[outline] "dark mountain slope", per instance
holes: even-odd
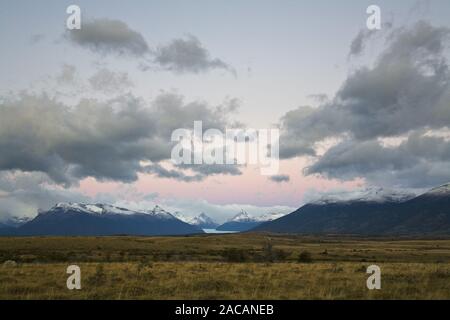
[[[251,231],[262,231],[282,233],[315,234],[344,234],[367,235],[445,235],[450,234],[450,185],[445,185],[434,189],[418,197],[412,198],[390,197],[386,196],[374,198],[370,197],[340,201],[320,201],[316,203],[308,204],[288,215],[279,219],[259,225]]]
[[[180,235],[202,233],[200,229],[183,222],[177,219],[168,213],[159,208],[147,213],[136,212],[111,206],[101,205],[59,204],[48,211],[41,213],[34,219],[15,229],[13,234],[21,236],[89,236],[114,235]]]

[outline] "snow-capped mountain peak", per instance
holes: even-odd
[[[187,217],[180,213],[180,212],[176,212],[172,215],[174,216],[178,219],[189,224],[200,227],[201,228],[215,228],[218,224],[211,218],[204,213],[203,212],[199,215],[195,217]]]
[[[409,200],[416,196],[415,194],[407,192],[390,190],[381,188],[367,188],[346,192],[331,193],[324,196],[311,203],[320,205],[333,203],[352,202],[374,202],[378,203],[401,202]]]
[[[184,216],[181,212],[177,211],[171,214],[173,215],[173,216],[179,220],[183,221],[184,222],[189,223],[190,219],[190,218]]]
[[[267,213],[257,217],[255,217],[256,222],[257,221],[263,222],[272,221],[278,219],[284,216],[286,214],[280,213]]]
[[[243,210],[242,209],[240,213],[239,213],[231,219],[230,218],[229,222],[263,222],[275,220],[283,216],[285,215],[281,213],[267,213],[257,216],[253,216],[251,215],[247,212]]]
[[[171,214],[160,207],[155,205],[155,208],[149,211],[135,211],[127,209],[106,204],[93,204],[71,203],[58,203],[48,211],[49,213],[64,212],[76,212],[88,214],[99,215],[103,215],[107,214],[112,215],[122,215],[145,214],[152,215],[152,216],[163,219],[175,219]]]
[[[202,212],[201,214],[191,219],[190,220],[190,224],[197,225],[216,225],[216,222],[211,218],[204,213]]]
[[[236,215],[231,219],[228,221],[239,222],[248,222],[255,221],[255,218],[251,217],[246,211],[242,210],[241,211],[241,212]]]
[[[427,191],[426,195],[439,196],[444,196],[449,195],[450,197],[450,183],[448,183],[443,185],[432,189],[428,192]]]
[[[117,207],[111,205],[103,204],[92,204],[70,203],[58,203],[48,211],[50,212],[63,211],[63,212],[72,211],[91,214],[132,214],[137,212],[126,209]]]
[[[59,209],[60,210],[67,211],[71,210],[80,211],[85,211],[85,209],[80,205],[82,204],[72,203],[58,203],[49,210],[51,211],[55,211]]]
[[[203,211],[201,214],[200,212],[200,214],[197,218],[205,220],[210,219]]]
[[[156,205],[152,210],[145,212],[159,218],[170,219],[177,219],[172,214],[160,207],[161,206]]]

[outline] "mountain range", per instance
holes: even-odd
[[[204,213],[192,218],[188,217],[186,217],[177,211],[175,214],[174,212],[174,216],[180,220],[185,222],[191,225],[198,227],[202,229],[215,229],[219,224],[216,222],[210,217]]]
[[[245,231],[303,234],[390,235],[450,235],[450,183],[433,189],[419,196],[413,194],[381,189],[368,189],[364,191],[355,191],[338,195],[329,195],[304,205],[297,210],[285,216],[273,213],[254,217],[243,210],[231,219],[220,226],[203,212],[195,218],[185,218],[179,213],[172,214],[157,206],[150,210],[136,211],[104,204],[59,203],[47,211],[40,212],[34,219],[10,219],[0,223],[0,235],[21,236],[90,236],[113,235],[182,235],[203,233],[203,229],[215,229],[222,231],[247,232]]]
[[[388,192],[382,189],[369,190],[352,196],[343,197],[326,197],[305,205],[294,212],[278,219],[257,226],[251,230],[278,233],[314,234],[392,235],[450,235],[450,184],[446,184],[418,196],[396,192]]]
[[[249,215],[246,211],[242,210],[242,211],[228,221],[221,225],[216,228],[219,231],[227,231],[242,232],[250,230],[265,222],[274,220],[281,217],[283,215],[275,213],[270,214],[266,214],[256,217]]]
[[[60,203],[56,205],[49,210],[44,212],[40,212],[35,218],[19,226],[15,227],[10,226],[0,229],[0,235],[35,236],[91,236],[114,235],[182,235],[203,233],[202,229],[184,222],[178,219],[168,212],[157,206],[152,210],[140,212],[103,204]]]

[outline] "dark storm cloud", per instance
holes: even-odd
[[[269,179],[270,180],[273,182],[279,183],[288,182],[290,181],[290,177],[287,175],[273,175],[275,176],[270,176]]]
[[[17,99],[3,102],[0,106],[0,148],[1,152],[0,169],[45,172],[56,182],[70,184],[80,178],[91,176],[101,179],[132,181],[136,179],[136,171],[139,167],[139,159],[153,156],[148,152],[155,141],[149,139],[156,130],[155,121],[137,100],[131,98],[125,101],[114,100],[109,104],[101,104],[94,100],[84,100],[74,107],[69,107],[45,96],[21,96]]]
[[[142,56],[146,55],[150,50],[146,41],[140,33],[131,29],[127,24],[119,20],[107,19],[93,19],[95,20],[86,21],[82,23],[81,29],[69,30],[67,31],[66,36],[71,42],[95,52],[103,54],[112,54],[123,55]]]
[[[48,175],[54,182],[68,186],[86,177],[93,177],[99,180],[109,180],[127,182],[135,181],[139,172],[144,171],[143,160],[155,163],[169,159],[173,144],[170,140],[172,131],[179,128],[192,128],[194,121],[202,120],[204,129],[213,128],[223,129],[228,123],[227,114],[221,111],[227,107],[211,108],[203,102],[185,103],[180,95],[165,93],[159,96],[148,106],[141,100],[129,95],[105,102],[89,99],[83,100],[74,106],[68,106],[46,96],[22,95],[12,98],[0,98],[0,171],[42,172]],[[201,172],[204,176],[209,173]]]
[[[145,167],[144,170],[146,173],[150,173],[156,175],[157,177],[164,178],[174,179],[175,180],[187,182],[195,182],[203,180],[204,178],[203,176],[199,174],[193,175],[189,175],[179,170],[169,169],[167,169],[162,166],[158,164],[154,164]]]
[[[196,73],[204,72],[213,69],[223,69],[234,73],[234,71],[228,64],[217,58],[211,58],[208,50],[203,47],[199,40],[195,37],[191,35],[185,38],[175,39],[166,45],[159,47],[156,51],[155,59],[156,63],[166,69],[181,73],[191,72]]]
[[[402,173],[397,171],[398,161],[412,161],[407,159],[400,159],[397,153],[406,153],[409,149],[399,148],[381,149],[376,139],[406,136],[425,130],[440,130],[450,124],[450,79],[449,68],[445,50],[448,45],[450,32],[448,28],[436,28],[424,22],[420,22],[409,29],[401,29],[393,30],[389,38],[388,46],[380,55],[373,67],[363,67],[350,74],[333,99],[317,108],[301,107],[288,113],[281,119],[280,156],[286,158],[304,155],[316,156],[318,161],[306,172],[313,173],[323,173],[335,177],[366,177],[376,179],[373,175],[368,177],[367,165],[373,173],[378,168],[386,168],[381,163],[386,162],[391,165],[394,175]],[[317,158],[316,149],[317,143],[328,138],[337,138],[343,140],[340,144],[326,152],[323,156]],[[342,170],[339,161],[344,154],[349,155],[346,170]],[[378,161],[379,152],[383,153],[383,162]],[[436,140],[435,143],[443,144],[444,140]],[[367,154],[363,161],[357,160]],[[439,162],[433,164],[434,171]],[[409,163],[406,167],[412,168],[413,164]],[[427,170],[422,163],[421,170]],[[431,161],[428,157],[421,161]]]
[[[155,49],[150,48],[142,34],[132,29],[124,21],[109,19],[94,19],[82,23],[81,29],[77,30],[70,30],[66,31],[65,38],[72,43],[100,54],[105,55],[109,54],[121,56],[129,56],[141,58],[140,65],[140,69],[144,71],[151,69],[152,63],[164,69],[172,71],[176,73],[199,73],[208,71],[214,69],[220,69],[228,71],[235,75],[235,70],[219,58],[211,58],[209,52],[195,36],[190,35],[184,38],[180,38],[172,40],[168,44],[162,45]]]
[[[167,178],[185,182],[197,182],[202,181],[211,176],[220,175],[228,175],[237,176],[242,174],[237,165],[217,164],[205,164],[189,165],[185,164],[181,165],[176,165],[174,169],[168,169],[159,164],[153,164],[144,167],[144,172],[153,174],[161,178]],[[191,174],[186,173],[187,171],[191,171]]]
[[[387,32],[393,27],[393,23],[391,21],[387,21],[382,24],[381,30],[371,30],[367,28],[361,29],[356,36],[352,41],[350,45],[349,57],[356,57],[362,55],[365,50],[368,43],[373,40],[379,38],[377,37],[382,36]]]
[[[329,136],[333,136],[336,132],[333,128],[335,119],[326,112],[322,112],[323,107],[315,108],[303,106],[288,112],[281,118],[280,155],[281,158],[290,158],[302,155],[315,155],[314,143],[322,140]]]
[[[366,43],[376,31],[367,29],[362,29],[353,40],[350,46],[350,51],[349,55],[351,56],[355,56],[359,55],[364,51]]]
[[[363,175],[378,184],[388,183],[392,185],[403,187],[418,187],[438,185],[450,181],[450,142],[442,138],[423,135],[419,133],[414,133],[406,140],[395,147],[383,146],[380,142],[372,140],[368,141],[346,141],[332,148],[312,166],[306,169],[307,174],[319,173],[330,178],[339,178],[352,179]]]

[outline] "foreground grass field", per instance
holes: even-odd
[[[64,238],[0,238],[0,299],[6,299],[450,299],[450,240],[392,240],[388,239],[324,238],[251,234],[235,235],[207,235],[184,237],[118,237]],[[372,264],[380,265],[382,272],[382,289],[370,291],[366,288],[366,267]],[[72,263],[80,266],[82,274],[82,289],[70,291],[66,286],[66,267]]]

